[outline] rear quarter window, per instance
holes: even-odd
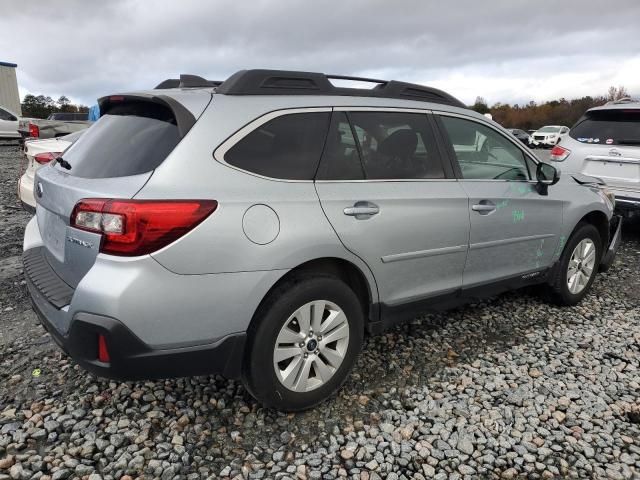
[[[271,178],[295,180],[310,180],[314,178],[323,149],[330,118],[330,112],[313,112],[286,114],[273,119],[258,127],[235,144],[224,154],[224,160],[228,164],[246,171]]]
[[[160,165],[180,141],[180,136],[175,117],[170,109],[162,105],[148,102],[130,102],[110,108],[98,121],[85,131],[79,139],[62,156],[71,168],[65,169],[56,163],[55,167],[71,175],[86,178],[110,178],[136,175],[152,171]]]

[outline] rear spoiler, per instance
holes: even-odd
[[[180,103],[171,97],[164,95],[140,94],[123,94],[121,95],[111,95],[99,98],[98,103],[102,115],[108,114],[110,109],[114,106],[129,102],[146,102],[159,104],[169,109],[174,115],[180,136],[184,137],[197,121],[192,113]]]

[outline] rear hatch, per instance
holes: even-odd
[[[601,178],[608,184],[617,187],[634,190],[640,189],[640,108],[626,108],[599,109],[588,111],[582,119],[571,129],[570,136],[576,141],[589,146],[588,153],[585,157],[583,173]]]
[[[140,94],[106,97],[100,101],[102,117],[58,159],[36,173],[35,190],[37,201],[36,215],[39,229],[45,248],[46,259],[57,274],[69,285],[75,287],[94,263],[100,248],[101,235],[71,227],[70,217],[78,201],[85,198],[105,198],[130,199],[144,186],[154,171],[169,155],[195,122],[195,118],[203,112],[212,96],[203,92],[200,102],[189,101],[190,111],[172,97]],[[197,104],[195,115],[192,111]]]

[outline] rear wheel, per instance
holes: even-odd
[[[558,263],[556,272],[550,283],[550,291],[552,300],[558,305],[574,305],[581,301],[588,292],[595,278],[602,251],[602,245],[599,233],[596,227],[590,224],[583,223],[578,226],[567,243]]]
[[[270,293],[261,306],[250,330],[243,373],[244,382],[251,394],[266,406],[288,411],[304,410],[322,401],[334,393],[346,379],[356,359],[362,345],[364,320],[361,302],[348,285],[334,277],[322,275],[306,275],[285,282]]]

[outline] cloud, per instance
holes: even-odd
[[[438,86],[471,104],[479,94],[491,102],[513,102],[604,94],[609,85],[625,85],[631,93],[640,94],[639,58],[638,54],[640,2],[632,0],[603,3],[592,1],[536,2],[517,0],[496,2],[407,0],[394,2],[377,0],[303,2],[293,0],[240,2],[111,0],[107,3],[66,0],[55,2],[3,1],[0,44],[1,60],[17,62],[21,92],[41,93],[56,97],[63,94],[88,105],[104,94],[152,87],[165,78],[189,72],[221,80],[242,68],[267,68],[300,69],[413,81]]]

